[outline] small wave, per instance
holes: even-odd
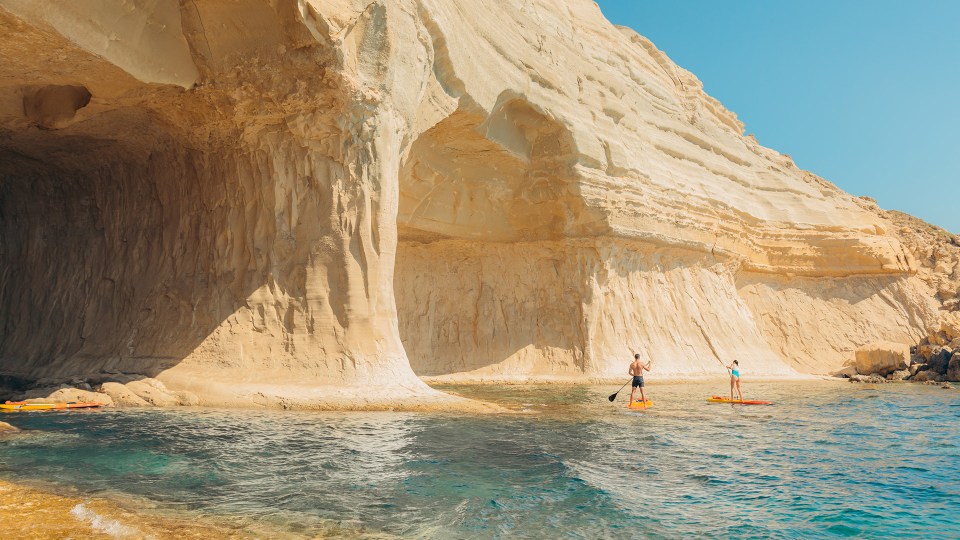
[[[118,521],[102,516],[98,514],[81,503],[76,505],[71,509],[70,514],[80,521],[89,522],[91,528],[96,531],[101,532],[117,539],[138,538],[143,538],[144,536],[137,528],[125,525]]]

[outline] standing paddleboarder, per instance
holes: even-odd
[[[734,387],[739,396],[739,400],[743,401],[742,392],[740,386],[740,376],[738,360],[734,360],[730,365],[725,366],[730,373],[730,400],[734,402]]]
[[[645,364],[641,363],[640,359],[640,355],[636,352],[634,359],[629,368],[628,373],[633,376],[630,398],[630,404],[632,405],[635,401],[635,393],[638,387],[640,389],[641,397],[641,401],[646,409],[646,400],[644,390],[644,381],[643,374],[644,370],[651,371],[652,359]]]

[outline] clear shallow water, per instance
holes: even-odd
[[[653,385],[649,390],[656,407],[648,412],[626,411],[624,393],[615,405],[606,401],[610,387],[459,387],[446,389],[530,411],[536,414],[476,416],[393,413],[311,413],[231,411],[113,411],[5,415],[2,419],[34,433],[0,440],[0,477],[15,481],[47,481],[75,487],[85,493],[128,497],[178,515],[215,515],[241,525],[267,525],[295,536],[329,532],[329,522],[341,522],[349,529],[411,537],[451,538],[638,537],[926,537],[957,538],[960,528],[960,392],[921,385],[886,385],[880,388],[814,382],[746,384],[747,397],[777,400],[775,407],[748,407],[706,403],[703,398],[719,389],[714,385]]]

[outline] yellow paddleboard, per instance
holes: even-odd
[[[644,402],[638,400],[628,404],[627,407],[628,409],[639,410],[644,410],[645,408],[649,408],[653,406],[652,400],[646,400],[645,404],[646,406],[644,408]]]

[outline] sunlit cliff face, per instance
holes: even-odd
[[[80,379],[125,374],[156,376],[202,394],[210,385],[349,386],[382,376],[411,391],[430,394],[409,369],[396,329],[391,275],[396,242],[396,192],[399,158],[381,159],[378,154],[398,154],[398,135],[388,114],[384,121],[346,80],[332,72],[337,61],[328,44],[315,41],[300,15],[251,2],[251,11],[237,13],[232,35],[201,33],[204,49],[197,52],[196,20],[175,27],[201,74],[187,89],[161,80],[170,73],[161,69],[156,83],[138,80],[44,25],[33,27],[9,12],[1,11],[11,42],[2,48],[11,54],[32,47],[41,52],[35,61],[21,57],[4,74],[0,167],[3,249],[2,294],[4,336],[0,344],[0,357],[6,377],[24,381]],[[262,38],[255,51],[237,40],[242,32],[256,30]],[[159,27],[146,9],[141,22],[148,28]],[[59,29],[71,37],[85,30],[66,26]],[[192,17],[223,14],[215,6]],[[134,61],[121,53],[121,65]]]
[[[874,206],[848,195],[745,136],[736,117],[704,93],[698,81],[637,34],[608,24],[591,1],[498,2],[304,0],[133,4],[0,0],[0,374],[15,382],[102,380],[123,374],[154,377],[212,403],[369,399],[380,404],[432,392],[413,375],[468,379],[584,379],[621,375],[624,356],[634,350],[659,359],[662,375],[712,374],[718,358],[738,357],[759,374],[822,372],[843,362],[855,346],[879,337],[913,339],[935,314],[922,286],[910,279],[916,268]]]

